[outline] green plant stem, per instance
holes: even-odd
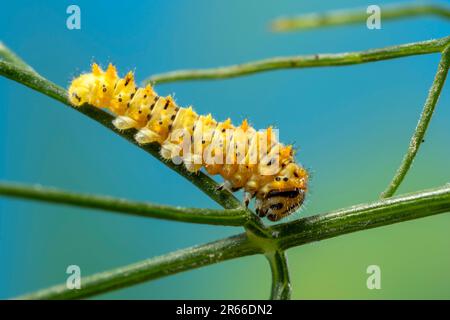
[[[300,31],[309,29],[313,29],[332,26],[336,26],[352,24],[365,24],[370,14],[366,13],[366,7],[358,10],[353,9],[349,10],[338,10],[321,13],[316,13],[300,15],[296,17],[288,17],[276,19],[271,25],[271,29],[278,32],[295,31]],[[450,19],[450,10],[447,6],[443,6],[431,4],[408,4],[404,5],[381,6],[381,16],[382,22],[396,19],[432,15],[447,19]]]
[[[30,71],[35,72],[34,69],[25,62],[13,52],[8,48],[0,41],[0,58],[5,61],[9,62],[18,66],[26,69]]]
[[[134,264],[82,278],[81,281],[81,289],[75,290],[68,289],[65,284],[59,285],[33,293],[18,297],[17,299],[77,299],[84,298],[140,283],[154,279],[181,272],[226,260],[259,253],[259,250],[252,245],[245,234],[240,235],[199,246],[192,247],[171,253],[167,255],[146,260]]]
[[[48,188],[37,185],[32,186],[28,185],[0,182],[0,195],[18,198],[28,199],[53,203],[56,203],[88,208],[98,209],[144,217],[155,218],[185,222],[217,225],[236,226],[243,226],[249,219],[250,213],[243,209],[232,209],[220,210],[193,208],[187,208],[148,204],[150,203],[137,202],[105,196],[75,193],[52,188]]]
[[[421,116],[411,140],[407,151],[399,167],[392,180],[385,191],[381,195],[382,198],[387,198],[393,195],[401,184],[410,168],[424,138],[427,129],[435,109],[447,76],[450,63],[450,45],[442,54],[435,77],[425,102]]]
[[[280,249],[286,249],[321,240],[357,231],[364,230],[429,216],[450,211],[450,183],[442,187],[380,200],[371,203],[356,205],[349,208],[337,210],[330,213],[312,216],[288,223],[277,225],[270,230],[278,236],[277,242]]]
[[[400,45],[364,51],[343,53],[307,55],[301,56],[279,57],[223,67],[207,69],[189,70],[184,70],[176,71],[154,75],[143,82],[146,83],[164,83],[177,81],[192,80],[219,79],[238,77],[267,71],[283,69],[302,68],[333,66],[338,66],[358,64],[393,59],[408,56],[434,53],[441,52],[450,42],[450,37],[447,37],[439,39]]]
[[[287,258],[285,252],[277,250],[277,251],[266,253],[267,258],[270,266],[272,275],[272,279],[271,300],[289,300],[291,296],[291,288]]]
[[[295,221],[274,226],[270,230],[278,251],[301,245],[354,232],[438,214],[450,211],[450,184],[438,188],[381,200],[366,204],[362,204],[328,213],[304,218]],[[82,290],[70,290],[64,284],[19,297],[21,299],[58,299],[83,298],[166,276],[234,258],[261,253],[268,252],[260,242],[268,241],[260,238],[250,238],[244,233],[233,237],[202,245],[178,251],[170,254],[83,278],[81,282]],[[284,264],[280,256],[271,258],[273,262],[278,259],[276,277],[286,278],[278,268]]]

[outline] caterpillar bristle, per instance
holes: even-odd
[[[224,185],[233,192],[243,188],[245,192],[244,202],[247,206],[251,198],[256,198],[256,210],[259,215],[273,221],[277,221],[290,214],[302,205],[307,190],[308,172],[294,161],[294,151],[291,145],[286,146],[280,143],[276,134],[271,126],[261,131],[256,131],[245,118],[239,126],[234,126],[229,118],[222,122],[215,120],[211,114],[204,116],[197,114],[191,106],[184,108],[178,106],[172,96],[159,97],[151,85],[140,88],[136,87],[133,71],[128,72],[124,78],[119,78],[115,65],[109,64],[105,71],[97,64],[93,62],[91,72],[83,74],[73,80],[68,91],[69,100],[76,107],[86,103],[99,108],[106,108],[116,116],[112,124],[119,130],[136,129],[135,139],[138,144],[158,143],[160,147],[160,155],[166,161],[172,160],[175,164],[183,163],[187,171],[197,174],[203,167],[211,175],[219,174],[225,179]]]

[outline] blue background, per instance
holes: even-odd
[[[373,2],[348,0],[337,3],[326,1],[151,1],[147,2],[75,1],[21,1],[4,2],[0,15],[0,39],[44,76],[66,88],[73,77],[88,69],[91,62],[115,63],[122,74],[131,69],[140,81],[152,74],[186,68],[206,68],[277,56],[361,50],[448,36],[450,29],[449,23],[433,16],[382,23],[382,30],[369,30],[363,25],[329,28],[299,33],[276,34],[269,31],[269,22],[279,16],[354,7],[365,7]],[[305,208],[290,219],[377,199],[397,169],[416,124],[439,61],[438,54],[352,66],[276,71],[222,81],[182,82],[157,86],[160,95],[175,93],[178,104],[185,106],[192,104],[199,113],[210,113],[222,120],[229,116],[237,123],[247,116],[256,128],[274,125],[279,128],[281,141],[294,143],[299,149],[297,157],[312,173],[311,188]],[[37,92],[0,77],[0,179],[54,186],[74,191],[103,194],[164,204],[218,208],[216,204],[182,178],[142,151],[86,117]],[[125,216],[105,212],[0,198],[0,298],[7,298],[66,281],[66,266],[73,264],[79,265],[84,276],[241,232],[240,228],[195,225]],[[294,299],[325,298],[450,298],[450,215],[441,215],[424,219],[352,234],[288,250]],[[267,298],[270,290],[270,270],[263,256],[252,256],[202,268],[103,295],[98,298]],[[439,186],[449,182],[450,95],[447,85],[444,89],[423,146],[399,193]],[[382,290],[366,289],[366,267],[372,264],[380,265],[382,273]],[[81,30],[67,30],[66,9],[71,3],[81,7]]]

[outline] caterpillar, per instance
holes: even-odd
[[[136,129],[135,139],[140,144],[157,143],[160,147],[160,153],[163,159],[182,162],[188,171],[195,173],[203,168],[211,175],[221,175],[225,181],[217,188],[231,191],[244,190],[244,203],[247,208],[251,199],[255,198],[255,211],[261,217],[266,217],[272,221],[277,221],[296,211],[303,204],[307,190],[308,172],[300,165],[295,162],[293,146],[279,143],[275,130],[271,127],[257,132],[245,119],[239,126],[234,126],[229,118],[222,122],[217,121],[209,114],[205,116],[197,114],[191,107],[185,108],[179,107],[171,96],[164,97],[158,96],[151,85],[140,88],[136,86],[133,73],[129,71],[124,78],[120,78],[115,67],[111,63],[104,72],[99,65],[94,63],[91,72],[82,74],[71,82],[68,92],[70,102],[76,107],[87,104],[100,108],[106,108],[116,117],[112,124],[119,130]]]

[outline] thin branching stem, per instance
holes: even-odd
[[[353,24],[361,24],[365,25],[369,15],[366,8],[361,9],[337,10],[321,13],[315,13],[305,14],[294,17],[285,17],[276,19],[271,25],[271,29],[278,32],[297,31],[326,27]],[[446,19],[450,19],[450,7],[433,4],[409,4],[381,6],[381,18],[384,23],[384,21],[421,16],[436,16]]]
[[[187,208],[158,205],[142,202],[138,202],[105,196],[75,193],[57,189],[45,187],[38,185],[28,185],[5,182],[0,182],[0,195],[17,198],[34,200],[46,202],[70,205],[74,206],[104,210],[143,217],[155,218],[185,222],[204,224],[235,226],[243,226],[249,219],[250,213],[244,209],[232,209],[220,210],[193,208]]]
[[[422,113],[414,133],[412,137],[407,151],[395,175],[385,191],[381,195],[382,198],[386,198],[392,196],[396,191],[402,182],[410,168],[421,145],[424,140],[425,134],[433,114],[445,82],[450,64],[450,45],[442,54],[435,77],[430,89],[424,105]]]
[[[357,231],[364,230],[429,216],[450,211],[450,183],[442,187],[380,200],[370,203],[357,205],[344,209],[337,210],[329,213],[308,217],[291,222],[277,225],[270,230],[277,235],[277,244],[280,249],[286,249],[321,240]]]
[[[248,240],[246,233],[234,236],[214,242],[181,250],[162,256],[142,261],[134,264],[82,278],[81,281],[81,289],[74,290],[68,289],[65,284],[59,285],[33,293],[21,296],[15,299],[77,299],[84,298],[130,286],[136,284],[204,266],[231,259],[255,254],[261,252]]]
[[[118,131],[112,124],[113,116],[103,110],[87,105],[76,108],[71,105],[68,99],[66,90],[51,82],[35,72],[30,70],[6,61],[0,61],[0,74],[10,79],[22,84],[59,101],[77,111],[82,113],[106,127],[148,153],[155,157],[168,167],[187,179],[220,205],[226,209],[242,209],[241,202],[226,190],[217,190],[218,184],[211,178],[202,172],[194,173],[190,173],[184,166],[175,164],[162,158],[159,153],[159,146],[155,144],[139,145],[134,138],[136,130],[132,129],[124,131]],[[260,236],[266,236],[266,232],[259,218],[248,210],[250,218],[245,226],[248,230]]]
[[[271,269],[272,277],[271,300],[289,300],[291,296],[291,288],[289,272],[288,263],[286,253],[282,250],[275,250],[277,251],[265,253],[267,258]]]
[[[163,160],[159,155],[158,145],[138,145],[194,184],[226,209],[231,209],[230,213],[245,213],[247,220],[241,221],[249,232],[214,242],[189,248],[127,266],[82,278],[82,289],[72,290],[63,284],[18,298],[25,299],[55,299],[84,298],[139,283],[226,260],[254,254],[265,254],[271,266],[273,282],[272,291],[272,299],[285,299],[290,297],[289,275],[285,250],[292,247],[353,232],[419,218],[450,211],[450,184],[439,188],[377,201],[306,218],[268,228],[263,227],[259,219],[241,206],[240,202],[231,194],[226,191],[217,191],[217,184],[209,177],[203,173],[191,174],[185,168]],[[450,43],[450,37],[439,39],[359,52],[278,58],[259,61],[228,67],[205,70],[188,70],[156,76],[150,80],[158,82],[198,79],[215,79],[233,77],[276,69],[348,65],[403,57],[413,55],[443,52],[447,60],[441,59],[440,67],[444,72],[435,76],[442,78],[441,86],[437,85],[435,89],[440,92],[448,69],[448,53],[445,49]],[[67,98],[67,92],[62,88],[42,77],[7,48],[0,45],[0,74],[27,86],[57,100],[90,117],[133,143],[137,145],[133,137],[136,131],[117,132],[111,123],[113,116],[97,108],[86,106],[79,108],[73,108]],[[54,202],[79,205],[118,212],[120,207],[129,213],[141,215],[149,214],[159,218],[167,211],[174,217],[180,217],[181,212],[177,208],[148,205],[145,209],[133,207],[129,203],[109,198],[90,196],[73,200],[80,195],[55,193],[47,193],[45,200]],[[35,190],[12,190],[9,186],[4,193],[11,196],[32,198],[44,201],[44,197]],[[426,104],[433,109],[439,95],[439,92],[427,100]],[[187,211],[186,216],[193,215],[194,211]],[[429,119],[422,130],[426,130]]]
[[[354,232],[434,215],[450,211],[450,184],[438,188],[390,198],[335,211],[330,213],[317,215],[278,225],[269,229],[279,251],[313,242]],[[263,245],[267,240],[259,238],[253,239],[244,233],[239,235],[207,244],[181,250],[173,253],[109,271],[82,278],[80,290],[70,290],[64,284],[19,297],[21,299],[58,299],[83,298],[136,284],[230,259],[254,254],[271,252]]]
[[[297,56],[279,57],[222,67],[207,69],[182,70],[154,75],[143,82],[146,83],[163,83],[190,80],[205,80],[230,78],[242,76],[274,70],[300,68],[352,65],[404,57],[409,56],[435,53],[440,52],[450,43],[450,36],[443,38],[437,39],[370,50],[344,53],[320,54]]]

